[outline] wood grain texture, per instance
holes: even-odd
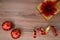
[[[1,26],[4,21],[8,20],[12,21],[15,25],[15,28],[20,28],[22,30],[22,34],[21,38],[17,39],[16,40],[60,40],[60,12],[56,15],[50,20],[48,21],[44,19],[38,11],[37,12],[36,6],[44,0],[0,0],[0,40],[15,40],[15,39],[12,38],[10,34],[12,30],[8,31],[7,32],[2,29],[2,26]],[[59,35],[55,37],[56,36],[54,36],[52,31],[49,31],[49,33],[47,35],[43,36],[38,33],[37,32],[37,37],[38,38],[34,39],[32,35],[32,31],[33,29],[41,26],[45,28],[49,25],[53,25],[56,26],[57,29],[59,33]]]

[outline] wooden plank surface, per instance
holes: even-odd
[[[38,11],[37,12],[36,6],[44,0],[0,0],[0,40],[15,40],[15,39],[12,38],[10,34],[12,30],[8,31],[7,32],[2,29],[2,26],[1,26],[4,21],[8,20],[12,21],[15,25],[15,28],[21,28],[22,32],[22,34],[21,38],[17,39],[16,40],[60,40],[60,12],[56,15],[50,20],[48,21],[43,18]],[[38,38],[34,39],[32,35],[32,31],[36,26],[36,28],[40,26],[41,26],[45,28],[49,25],[53,25],[56,26],[57,29],[59,33],[59,35],[55,37],[56,36],[54,36],[52,31],[50,31],[47,35],[43,36],[38,33],[37,32],[37,37]]]

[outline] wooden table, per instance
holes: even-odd
[[[15,40],[60,40],[60,12],[56,15],[50,20],[48,21],[44,19],[45,18],[41,16],[41,15],[36,8],[37,5],[43,1],[44,0],[0,0],[0,40],[14,40],[11,36],[10,34],[12,30],[8,31],[4,31],[2,28],[2,26],[1,26],[3,22],[7,20],[11,21],[15,24],[15,28],[20,28],[22,31],[22,36],[18,39]],[[52,31],[50,30],[48,34],[43,36],[38,33],[40,32],[37,32],[37,38],[34,39],[32,35],[32,31],[33,29],[41,26],[45,28],[49,25],[53,25],[56,26],[57,29],[59,33],[59,35],[55,37]]]

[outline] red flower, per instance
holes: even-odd
[[[49,1],[45,1],[47,2],[42,2],[41,7],[40,5],[41,11],[41,13],[48,17],[49,16],[54,15],[54,14],[57,10],[55,7],[55,2]]]

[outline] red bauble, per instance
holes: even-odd
[[[7,31],[11,29],[13,25],[12,22],[8,21],[5,21],[4,23],[3,21],[2,28]]]
[[[12,29],[11,36],[15,39],[16,39],[20,37],[21,35],[21,31],[18,29],[14,29],[13,31]]]

